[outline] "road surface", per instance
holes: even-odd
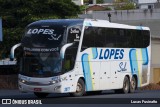
[[[103,91],[103,93],[102,94],[94,95],[88,95],[81,97],[72,97],[68,94],[50,94],[47,98],[43,99],[42,100],[48,104],[64,104],[62,103],[69,104],[76,104],[78,103],[87,104],[85,103],[90,104],[94,103],[95,104],[99,104],[103,103],[104,104],[108,103],[111,104],[113,103],[120,104],[118,103],[125,104],[126,101],[128,105],[130,102],[131,104],[131,100],[143,100],[143,99],[148,101],[149,100],[156,100],[160,105],[160,90],[145,91],[137,90],[136,92],[131,94],[132,93],[126,94],[115,94],[114,91]],[[39,99],[32,93],[22,93],[17,90],[0,90],[0,98],[3,99]],[[98,100],[100,101],[97,101]]]

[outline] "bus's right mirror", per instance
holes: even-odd
[[[75,43],[69,43],[67,44],[66,44],[61,48],[60,53],[61,58],[64,59],[66,49],[74,44]]]
[[[15,57],[14,52],[15,54],[15,49],[19,47],[20,45],[21,47],[21,43],[15,45],[11,48],[10,57],[10,61],[13,61]]]

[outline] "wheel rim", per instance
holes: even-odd
[[[124,85],[124,89],[127,91],[129,87],[128,86],[127,80]]]
[[[136,88],[135,87],[136,85],[134,80],[131,81],[131,86],[132,90]]]
[[[82,85],[79,83],[78,82],[76,89],[77,94],[78,93],[82,91]]]

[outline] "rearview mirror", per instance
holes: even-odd
[[[16,47],[17,49],[20,45],[21,47],[21,43],[15,45],[11,48],[10,57],[10,61],[13,61],[15,56],[14,55]]]
[[[67,48],[73,45],[75,43],[70,43],[66,44],[61,48],[60,53],[61,58],[64,59],[65,52]]]

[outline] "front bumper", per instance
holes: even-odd
[[[37,92],[52,93],[64,93],[64,91],[62,85],[59,83],[58,83],[51,85],[44,85],[46,86],[40,85],[27,85],[23,83],[19,82],[19,90],[22,92]]]

